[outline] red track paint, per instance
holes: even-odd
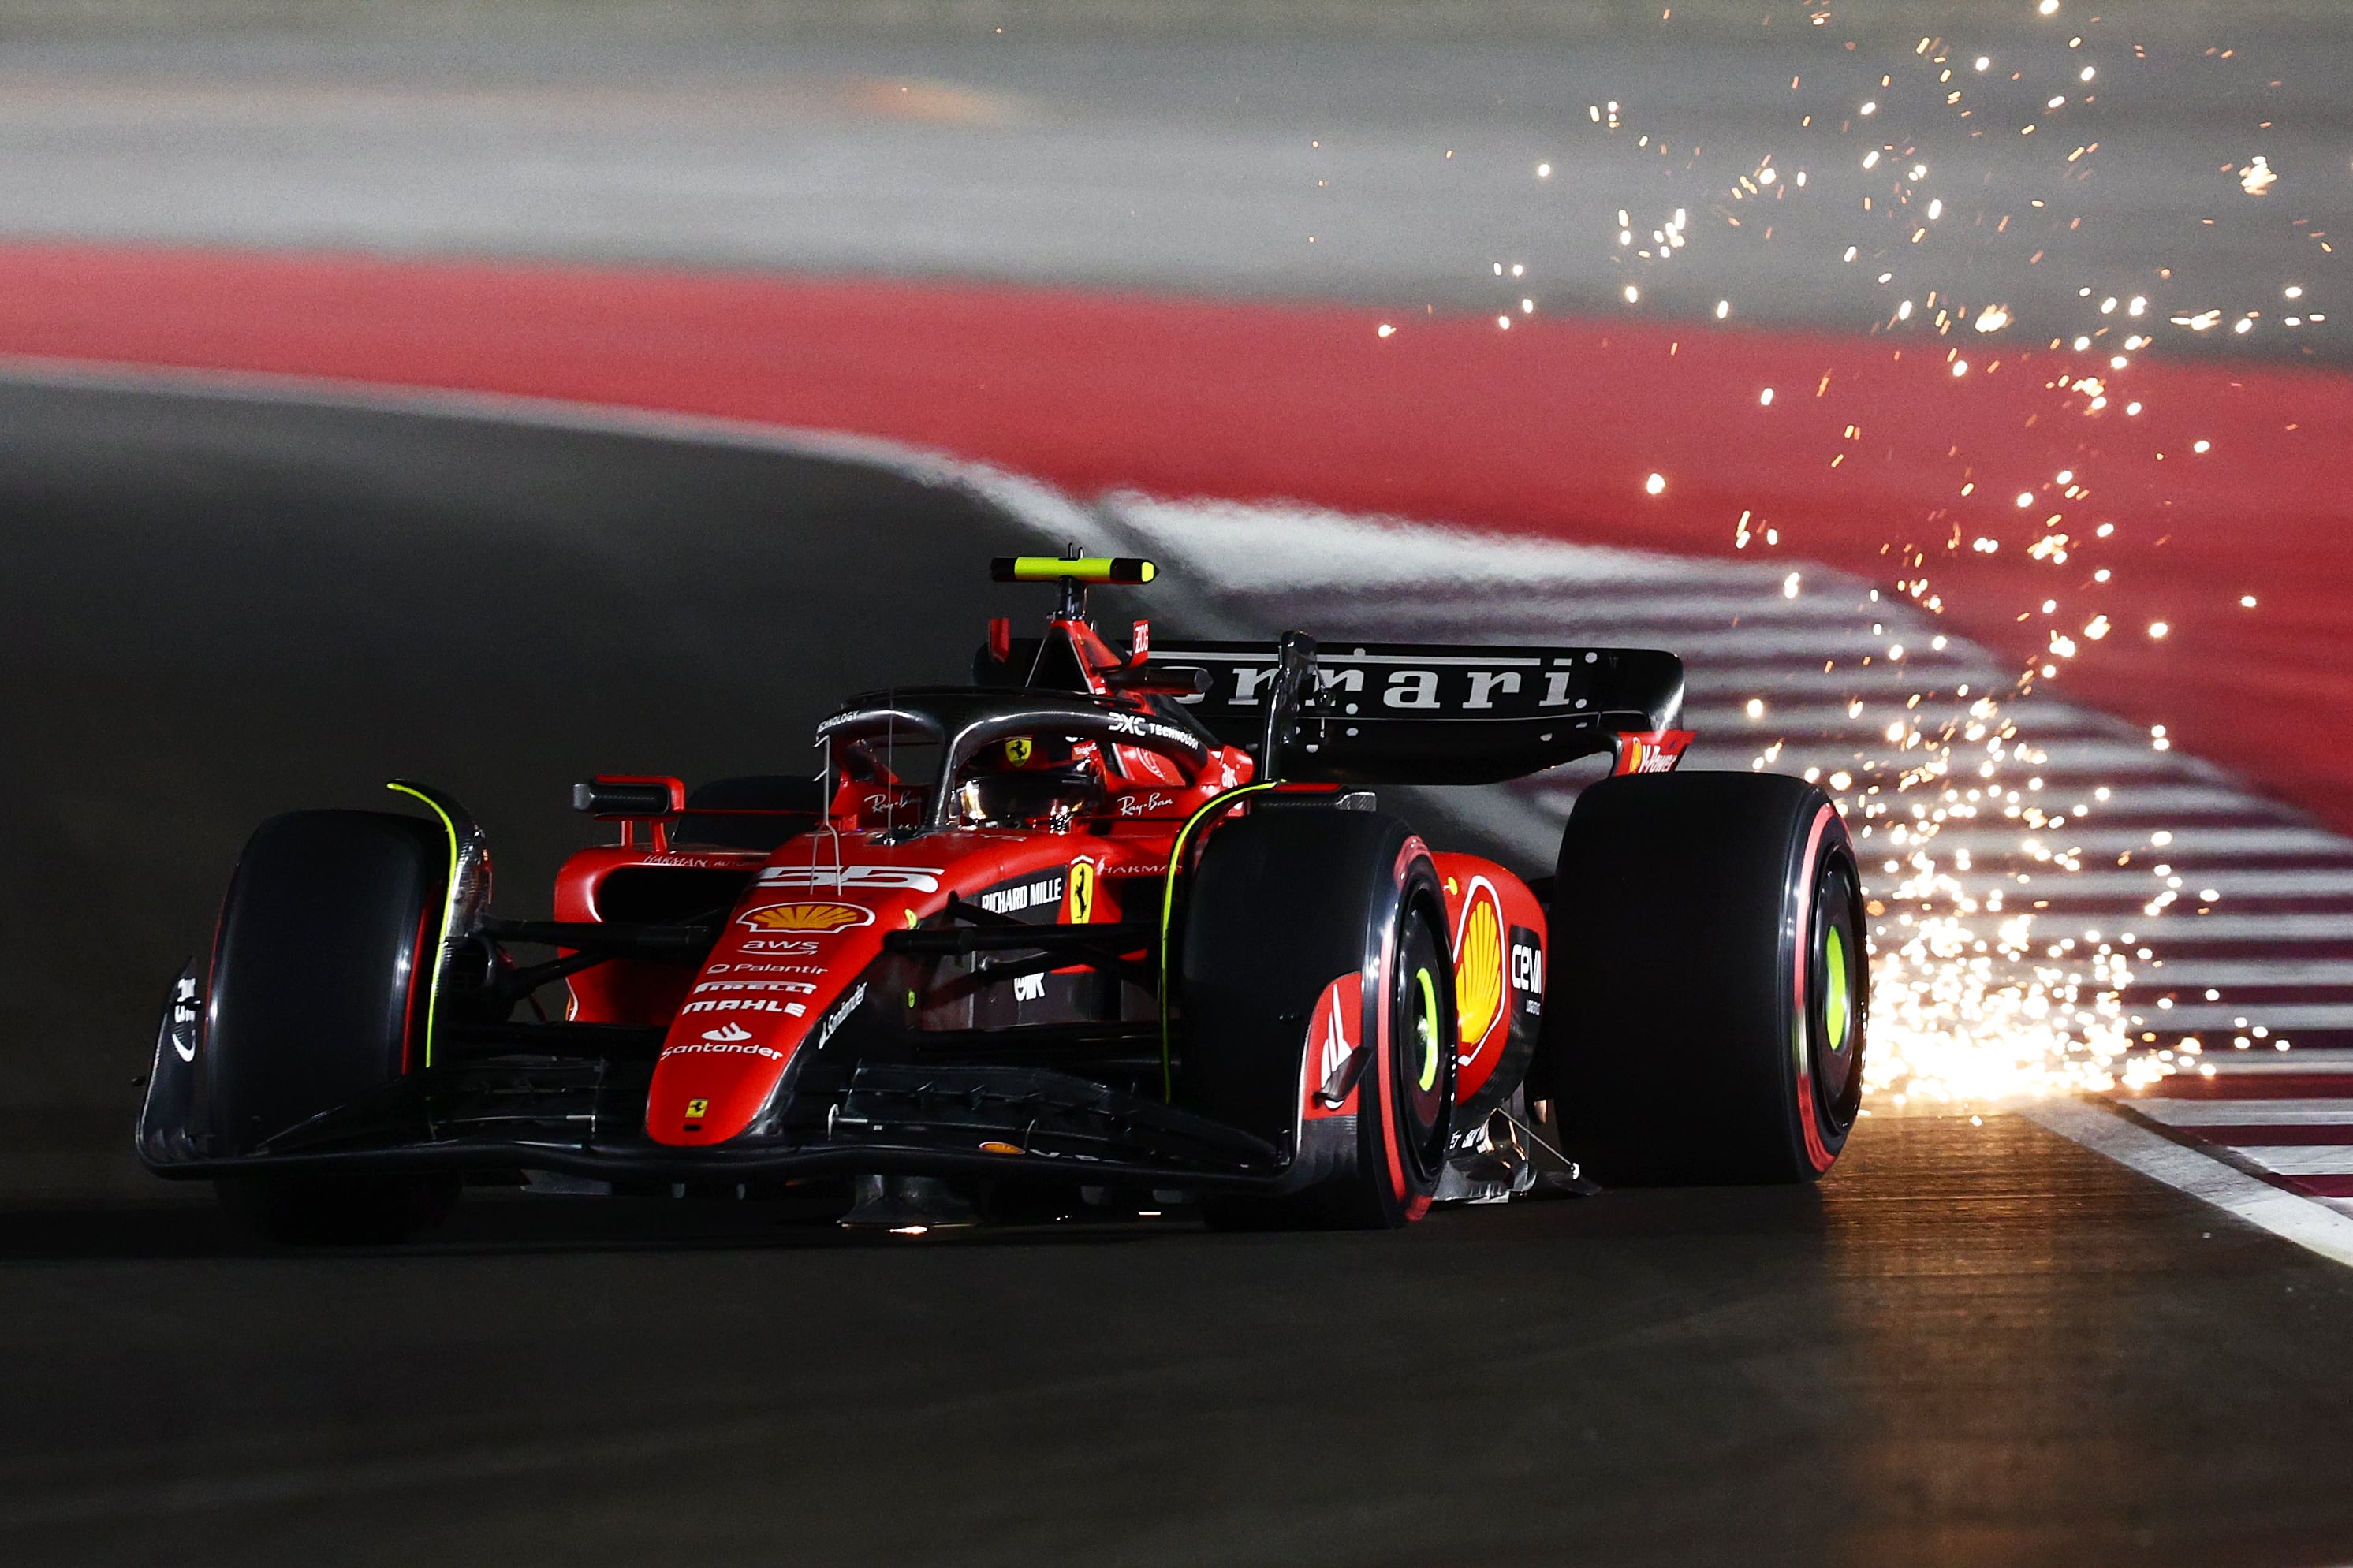
[[[2280,1184],[2321,1198],[2353,1198],[2353,1174],[2316,1174],[2280,1178]]]
[[[1882,586],[1926,575],[1951,627],[2025,665],[2060,631],[2084,646],[2058,690],[2148,724],[2353,832],[2353,641],[2338,635],[2353,579],[2353,380],[2276,367],[2143,361],[2118,374],[2103,359],[1978,341],[1958,349],[1975,368],[1956,379],[1944,340],[1832,338],[1625,321],[1532,319],[1502,334],[1487,320],[1390,314],[1402,330],[1380,340],[1373,307],[1249,305],[996,286],[798,279],[580,267],[30,245],[0,247],[0,353],[273,373],[617,404],[877,435],[1015,468],[1082,492],[1122,485],[1165,495],[1278,499],[1694,554],[1727,555],[1744,510],[1757,537],[1746,555],[1840,566]],[[2064,567],[2027,560],[2024,547],[2053,512],[2073,542]],[[2111,406],[2094,416],[2068,382],[2104,376]],[[2053,477],[2064,468],[2091,489],[2072,501]],[[2097,612],[2116,627],[2097,644],[2080,636]],[[1981,534],[2003,542],[1991,556],[1968,549]]]

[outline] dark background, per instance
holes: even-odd
[[[568,810],[570,782],[600,771],[708,777],[813,768],[812,727],[843,696],[895,681],[963,679],[989,614],[1043,614],[1046,591],[992,588],[987,559],[1042,543],[974,494],[859,465],[748,449],[405,413],[0,384],[1,728],[8,756],[0,803],[14,839],[0,919],[0,1113],[18,1182],[138,1185],[126,1135],[164,994],[185,957],[203,949],[238,847],[265,816],[308,805],[400,809],[383,784],[396,775],[433,782],[463,800],[490,832],[502,911],[541,917],[562,855],[610,831]]]

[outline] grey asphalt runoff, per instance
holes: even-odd
[[[1345,301],[1398,321],[1426,310],[1705,322],[1881,331],[1925,344],[1960,310],[1962,342],[2028,346],[2078,335],[2154,336],[2158,354],[2229,353],[2344,363],[2353,332],[2337,237],[2353,240],[2353,32],[2346,15],[2129,0],[2093,20],[2076,0],[2044,22],[2028,5],[1746,6],[1778,25],[1733,27],[1734,0],[1691,7],[1617,5],[1610,26],[1533,26],[1529,6],[1456,5],[1401,37],[1396,5],[1318,7],[1321,25],[1253,29],[1235,6],[1197,26],[988,26],[987,6],[863,5],[844,13],[901,26],[763,27],[760,6],[619,7],[638,24],[497,25],[514,7],[483,6],[457,26],[291,24],[173,33],[0,27],[0,237],[585,260]],[[1987,340],[1968,330],[1995,306],[2010,323]],[[2252,195],[2241,181],[2259,155],[2274,182]],[[2202,336],[2169,321],[2221,311]]]
[[[473,1194],[432,1238],[402,1249],[272,1253],[234,1236],[200,1191],[129,1170],[130,1089],[169,973],[202,937],[237,842],[260,815],[294,805],[368,805],[393,771],[442,782],[489,824],[507,910],[523,913],[561,853],[596,833],[564,812],[564,784],[596,768],[707,774],[791,765],[822,703],[849,688],[952,671],[1002,598],[979,562],[1029,537],[971,495],[835,460],[449,417],[22,385],[0,389],[0,717],[10,843],[0,1050],[12,1111],[0,1185],[0,1559],[12,1563],[2321,1563],[2353,1556],[2353,1277],[2016,1119],[1873,1116],[1820,1188],[1660,1191],[1444,1212],[1399,1235],[1224,1236],[1178,1222],[877,1237],[793,1224],[763,1205]],[[102,1149],[70,1110],[111,1104]]]

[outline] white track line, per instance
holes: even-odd
[[[2245,1222],[2339,1264],[2353,1266],[2353,1216],[2274,1186],[2131,1121],[2119,1113],[2078,1100],[2052,1100],[2021,1108],[2020,1114],[2043,1127]]]
[[[2340,1175],[2353,1173],[2353,1146],[2335,1144],[2234,1146],[2232,1151],[2241,1158],[2265,1170],[2285,1176]]]
[[[2168,1100],[2153,1098],[2133,1101],[2135,1111],[2149,1120],[2173,1127],[2338,1125],[2353,1122],[2353,1099],[2225,1100]]]
[[[2129,851],[2139,860],[2178,864],[2186,859],[2353,856],[2353,844],[2323,829],[2279,825],[2213,826],[2172,829],[2169,844],[2153,845],[2151,829],[2080,826],[2035,829],[2021,822],[1980,823],[1945,826],[1936,841],[1943,846],[1966,847],[1978,857],[2013,851],[2029,839],[2053,850],[2107,857]]]
[[[2188,1031],[2222,1036],[2246,1026],[2238,1020],[2264,1023],[2266,1026],[2281,1031],[2353,1031],[2353,1003],[2268,1003],[2255,1004],[2208,1003],[2180,1004],[2168,1010],[2135,1001],[2132,1015],[2137,1020],[2147,1019],[2147,1027],[2174,1034]],[[2207,1042],[2219,1048],[2219,1039]]]
[[[2168,934],[2174,944],[2302,942],[2340,943],[2353,941],[2353,910],[2308,913],[2242,914],[2220,912],[2196,917],[2185,927],[2170,930]]]
[[[2348,1089],[2353,1089],[2353,1048],[2301,1047],[2286,1054],[2270,1050],[2217,1051],[2205,1063],[2223,1077],[2274,1076],[2284,1073],[2345,1077]],[[2136,1100],[2136,1105],[2152,1102]]]
[[[2176,868],[2182,886],[2176,890],[2181,902],[2190,902],[2203,888],[2214,889],[2224,897],[2353,895],[2353,859],[2343,867],[2276,869],[2208,864],[2194,869]],[[2088,869],[2077,872],[2039,868],[2021,879],[2005,868],[1996,873],[1996,885],[2013,900],[2030,888],[2033,897],[2083,900],[2128,896],[2148,899],[2167,890],[2168,879],[2137,869]],[[1861,846],[1867,874],[1872,861],[1882,854],[1867,842]],[[1891,857],[1908,860],[1911,845],[1883,851]],[[2190,918],[2180,913],[2168,918],[2181,924],[2168,927],[2168,934],[2190,923]]]
[[[2146,984],[2169,989],[2266,986],[2353,987],[2353,960],[2275,958],[2240,960],[2186,959],[2175,961],[2147,973]]]

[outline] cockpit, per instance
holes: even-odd
[[[848,828],[891,833],[977,828],[1064,830],[1092,817],[1143,815],[1129,806],[1139,792],[1155,792],[1167,806],[1200,784],[1221,748],[1183,711],[1077,693],[943,688],[871,694],[826,721],[818,735],[828,754],[836,823]]]
[[[1073,819],[1099,815],[1112,794],[1102,752],[1096,742],[1055,736],[1018,735],[984,746],[964,763],[954,781],[950,814],[958,826],[1067,829]]]

